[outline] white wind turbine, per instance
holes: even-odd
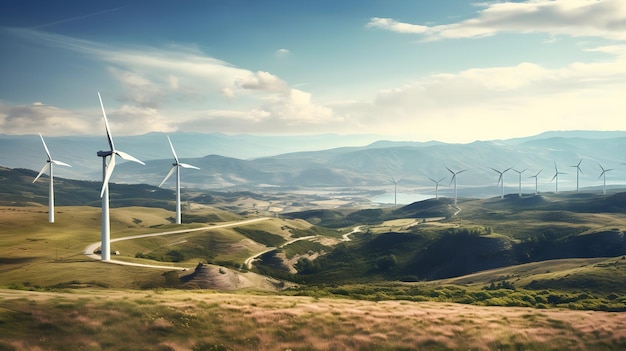
[[[600,179],[602,176],[603,180],[603,195],[606,195],[606,173],[613,170],[614,169],[604,169],[602,165],[599,162],[598,164],[602,171],[599,177]]]
[[[579,189],[579,173],[583,173],[580,167],[581,162],[582,164],[583,159],[581,159],[578,163],[577,165],[573,165],[569,167],[575,167],[576,169],[576,190],[578,193]]]
[[[69,164],[59,161],[52,159],[48,148],[40,132],[39,134],[45,151],[47,156],[47,162],[33,181],[34,184],[40,177],[44,173],[49,170],[50,183],[49,184],[49,222],[53,224],[55,220],[54,217],[55,210],[54,209],[54,189],[53,166],[56,165],[71,167]]]
[[[175,162],[172,164],[173,166],[163,180],[159,185],[160,188],[168,179],[176,171],[176,224],[181,224],[181,204],[180,199],[181,195],[180,188],[180,167],[185,168],[200,169],[198,167],[184,163],[179,162],[177,155],[168,135],[167,137]]]
[[[503,185],[503,174],[512,168],[508,168],[502,171],[500,171],[494,168],[490,168],[493,170],[498,173],[499,173],[499,176],[497,185],[501,185],[501,196],[500,194],[501,200],[504,196]]]
[[[534,175],[535,176],[531,176],[528,178],[535,178],[535,195],[539,194],[538,193],[538,175],[543,171],[541,170]]]
[[[98,95],[103,115],[106,132],[110,150],[97,152],[98,157],[102,157],[103,173],[103,183],[101,192],[102,204],[102,219],[101,242],[101,258],[104,262],[110,260],[110,227],[109,204],[109,189],[108,184],[116,163],[116,156],[118,156],[125,160],[136,162],[145,165],[143,162],[130,155],[115,148],[102,100],[99,91]],[[109,163],[106,162],[107,157],[109,157]]]
[[[390,176],[391,180],[394,185],[394,205],[397,205],[397,185],[401,179],[396,180],[393,176]]]
[[[463,172],[467,171],[467,169],[455,172],[450,169],[451,168],[446,167],[447,170],[452,174],[452,178],[450,183],[454,182],[454,205],[457,205],[457,175]]]
[[[566,174],[568,173],[559,172],[555,161],[554,163],[555,169],[555,173],[553,177],[550,182],[552,182],[552,180],[556,180],[555,183],[555,194],[558,194],[558,175],[561,174]]]
[[[528,169],[525,169],[521,171],[519,171],[515,169],[512,170],[519,174],[519,184],[518,191],[519,197],[522,197],[522,173],[523,173]]]
[[[430,180],[435,183],[435,189],[436,199],[438,199],[438,191],[439,183],[445,179],[445,177],[438,180],[436,180],[432,178],[429,177]]]

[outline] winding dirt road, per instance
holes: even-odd
[[[311,239],[317,237],[316,235],[311,235],[313,236],[308,236],[296,238],[285,243],[277,247],[271,247],[246,259],[244,263],[244,266],[248,269],[250,269],[253,261],[257,258],[264,254],[286,246],[295,242],[302,240],[306,240]]]
[[[145,234],[136,235],[112,239],[111,243],[116,242],[150,237],[185,233],[199,231],[204,231],[214,229],[244,225],[269,219],[269,217],[264,217],[236,222],[217,225],[213,225],[204,227],[171,231]],[[103,262],[121,265],[143,267],[159,269],[178,270],[186,270],[189,268],[172,266],[154,265],[128,262],[117,260],[108,260]],[[87,246],[83,252],[84,255],[96,260],[100,260],[101,256],[93,252],[100,246],[102,242],[98,241]]]

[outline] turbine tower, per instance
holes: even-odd
[[[59,165],[64,166],[71,167],[69,164],[59,161],[52,159],[49,151],[43,138],[41,133],[39,133],[43,146],[47,156],[47,162],[33,181],[34,184],[40,177],[44,173],[49,169],[49,175],[50,179],[49,184],[49,222],[53,224],[55,220],[54,217],[55,212],[54,207],[54,188],[53,169],[53,165]]]
[[[520,199],[522,196],[522,173],[523,173],[528,169],[525,169],[521,171],[519,171],[515,169],[512,170],[516,172],[517,172],[519,176],[519,183],[518,192]]]
[[[456,207],[457,203],[457,175],[463,172],[467,171],[467,169],[455,172],[450,169],[451,168],[446,167],[447,170],[452,174],[452,178],[450,183],[454,182],[454,204]]]
[[[499,176],[497,185],[501,185],[501,194],[500,196],[501,200],[504,196],[503,185],[503,174],[512,168],[508,168],[502,171],[500,171],[494,168],[490,168],[493,170],[498,173],[499,173]]]
[[[176,171],[176,224],[181,224],[181,204],[180,199],[181,195],[180,190],[180,167],[185,168],[199,169],[198,167],[194,166],[184,163],[179,162],[177,155],[168,135],[167,138],[170,145],[171,150],[174,157],[174,161],[173,166],[163,180],[159,185],[160,188],[168,179]]]
[[[535,195],[539,194],[538,193],[538,175],[543,171],[541,170],[534,175],[535,176],[531,176],[528,178],[535,178]]]
[[[558,175],[561,174],[566,174],[568,173],[559,172],[555,161],[554,163],[555,169],[555,173],[553,177],[550,182],[552,182],[552,180],[556,180],[555,183],[555,194],[558,194]]]
[[[579,173],[583,173],[580,167],[581,162],[582,164],[583,159],[581,159],[578,163],[577,165],[573,165],[570,167],[575,167],[576,169],[576,190],[578,193],[579,189]]]
[[[436,199],[438,199],[438,191],[439,183],[445,179],[445,177],[438,180],[436,180],[432,178],[429,177],[430,180],[435,183],[435,189]]]
[[[98,94],[100,105],[102,110],[105,127],[110,150],[97,152],[97,157],[102,157],[103,175],[103,183],[101,192],[102,204],[102,219],[101,242],[101,258],[104,262],[110,260],[110,227],[109,204],[109,189],[108,184],[116,163],[116,156],[118,156],[125,160],[136,162],[145,165],[143,162],[128,154],[119,150],[115,149],[114,143],[110,131],[103,103],[99,91]],[[109,163],[106,162],[107,157],[109,157]]]
[[[598,164],[602,171],[599,177],[599,178],[603,178],[603,195],[606,195],[606,173],[613,170],[614,169],[605,169],[599,162]]]

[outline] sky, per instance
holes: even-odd
[[[114,135],[135,135],[153,132],[188,132],[240,134],[287,135],[331,133],[344,134],[377,134],[393,140],[468,142],[529,136],[552,130],[626,130],[626,0],[433,1],[412,0],[185,0],[128,0],[92,1],[4,0],[0,8],[0,133],[15,135],[42,133],[51,136],[102,134],[103,125],[97,92],[101,93]]]

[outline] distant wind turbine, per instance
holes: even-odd
[[[503,174],[507,172],[507,171],[511,169],[511,167],[501,171],[500,171],[494,168],[490,168],[499,174],[498,183],[496,184],[501,185],[501,200],[504,196],[503,185]]]
[[[450,169],[451,168],[446,167],[446,168],[452,175],[451,182],[449,183],[454,183],[454,205],[457,205],[457,181],[457,175],[463,172],[467,171],[467,169],[455,172]]]
[[[539,194],[538,193],[538,175],[543,171],[541,170],[534,175],[529,177],[530,178],[535,178],[535,195]]]
[[[438,191],[439,183],[445,179],[445,177],[438,180],[436,180],[432,178],[429,177],[430,180],[435,183],[435,189],[436,199],[438,199]]]
[[[69,164],[59,161],[52,159],[49,151],[41,133],[39,133],[43,146],[47,156],[47,162],[33,181],[34,184],[40,177],[44,173],[49,169],[49,175],[50,179],[49,184],[49,222],[53,224],[55,220],[54,215],[55,212],[54,207],[54,187],[53,166],[56,165],[71,167]]]
[[[394,185],[394,205],[397,205],[397,185],[400,181],[401,179],[396,180],[393,176],[390,176],[391,180],[391,181]]]
[[[599,177],[599,178],[603,178],[603,195],[606,195],[606,173],[613,170],[614,169],[605,169],[599,162],[598,164],[602,171]]]
[[[578,163],[577,165],[573,165],[569,167],[575,167],[576,169],[576,190],[578,193],[579,189],[579,173],[583,173],[580,167],[581,162],[582,164],[583,159],[581,159]]]
[[[99,91],[98,95],[103,115],[106,132],[110,150],[97,152],[98,157],[102,157],[103,173],[103,183],[101,192],[102,204],[102,219],[101,242],[101,258],[104,262],[110,260],[110,227],[109,204],[109,189],[108,184],[116,163],[116,156],[118,156],[125,160],[136,162],[145,165],[143,162],[126,153],[116,149],[110,131],[103,103]],[[109,163],[106,162],[107,157],[109,157]]]
[[[181,199],[180,184],[180,167],[185,168],[199,169],[201,168],[184,163],[179,162],[179,160],[169,136],[167,137],[175,162],[172,164],[173,166],[168,173],[159,186],[160,187],[164,184],[173,173],[176,172],[176,224],[181,224],[181,204],[180,197]]]
[[[558,175],[561,174],[566,174],[568,173],[559,172],[555,161],[554,163],[555,169],[555,173],[553,177],[550,182],[554,181],[552,180],[556,180],[555,183],[555,194],[558,194]]]
[[[519,174],[519,184],[518,191],[519,197],[522,197],[522,173],[523,173],[528,169],[525,169],[521,171],[519,171],[515,169],[512,170]]]

